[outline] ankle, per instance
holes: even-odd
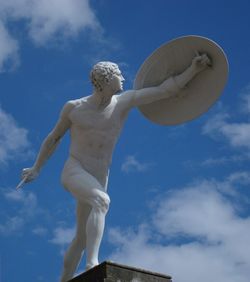
[[[98,265],[100,263],[96,262],[98,263],[87,263],[86,266],[86,271]]]

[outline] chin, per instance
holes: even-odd
[[[119,93],[123,91],[123,88],[121,88],[117,90],[115,94]]]

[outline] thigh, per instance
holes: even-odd
[[[106,198],[108,197],[105,191],[105,187],[102,187],[98,180],[82,168],[76,167],[77,168],[66,170],[64,170],[63,174],[63,184],[68,191],[80,202],[85,203],[87,203],[93,206],[93,203],[97,200],[95,199]]]
[[[79,161],[73,158],[69,158],[66,162],[62,174],[62,178],[61,178],[63,186],[80,202],[90,204],[90,206],[96,205],[96,201],[104,199],[108,201],[109,198],[106,192],[106,185],[102,186],[98,180],[84,169],[79,162]]]

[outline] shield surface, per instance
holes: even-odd
[[[184,36],[171,41],[163,45],[154,51],[144,62],[137,73],[134,83],[134,89],[138,89],[160,85],[166,79],[172,76],[180,74],[191,65],[192,59],[196,56],[197,52],[201,53],[206,53],[211,60],[213,66],[207,68],[192,79],[185,88],[180,90],[175,96],[168,98],[159,100],[149,104],[140,106],[139,109],[146,118],[158,124],[165,125],[175,125],[192,120],[205,112],[212,106],[222,93],[228,77],[228,63],[226,55],[220,46],[210,39],[198,36]]]

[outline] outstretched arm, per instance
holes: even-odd
[[[67,102],[69,103],[66,103],[62,111],[59,119],[55,127],[54,128],[48,135],[45,139],[42,144],[34,165],[30,168],[24,168],[22,174],[22,178],[24,182],[28,182],[36,178],[38,175],[41,169],[44,164],[53,153],[55,150],[61,139],[70,126],[70,121],[68,117],[69,112],[70,112],[73,107],[73,103],[71,102]]]
[[[175,95],[183,88],[199,73],[211,65],[210,60],[206,54],[199,55],[197,52],[197,55],[194,57],[190,66],[180,74],[169,78],[159,85],[154,87],[144,88],[143,89],[130,91],[126,94],[128,99],[130,98],[130,107],[139,106],[143,104],[147,104],[161,99],[171,97]]]

